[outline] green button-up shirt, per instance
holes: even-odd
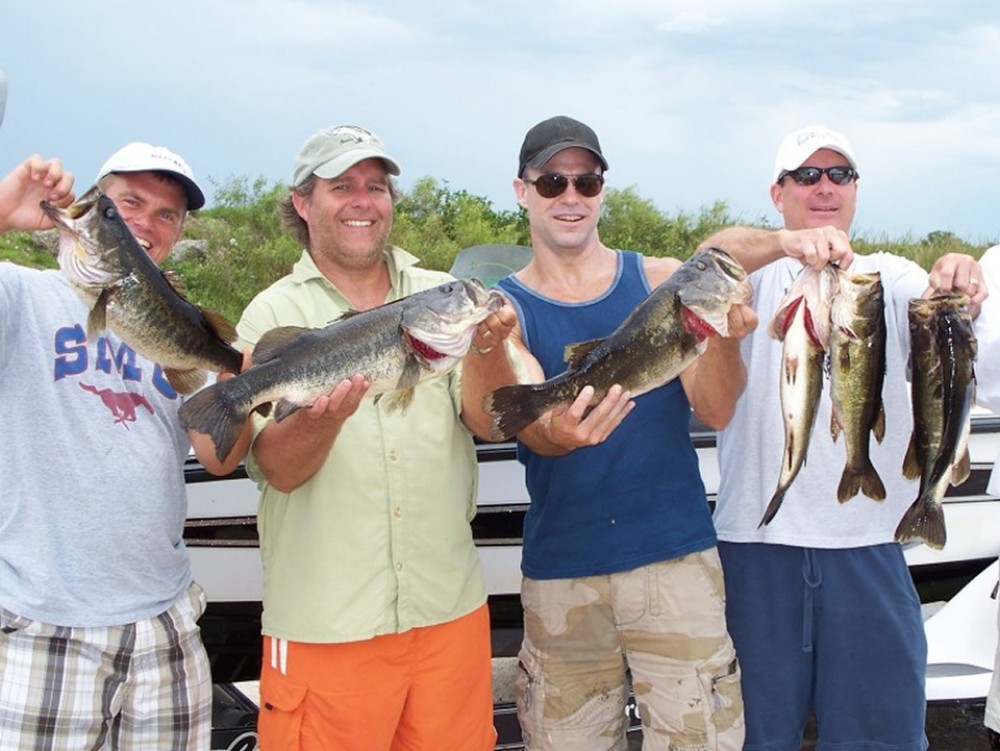
[[[321,469],[304,484],[287,494],[269,486],[250,454],[246,468],[261,490],[258,521],[264,580],[262,632],[279,639],[324,643],[357,641],[450,621],[467,614],[486,602],[483,575],[469,524],[476,510],[477,465],[472,437],[460,420],[460,375],[453,373],[418,384],[413,402],[405,411],[388,412],[384,400],[365,399],[358,411],[346,421]],[[255,344],[267,330],[280,325],[325,326],[351,307],[346,299],[320,272],[305,252],[290,274],[259,294],[246,308],[237,329],[244,346]],[[449,280],[448,274],[417,268],[417,258],[397,248],[388,248],[386,255],[392,286],[388,302]],[[255,416],[256,435],[269,421]]]

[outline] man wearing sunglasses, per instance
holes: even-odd
[[[841,750],[922,751],[928,746],[924,733],[926,645],[919,603],[900,545],[894,541],[895,527],[917,494],[917,482],[905,480],[900,470],[913,426],[906,377],[909,352],[908,301],[936,290],[968,292],[976,312],[986,293],[979,266],[971,256],[952,253],[939,259],[929,275],[914,262],[886,253],[854,255],[848,236],[857,205],[859,173],[854,151],[844,136],[823,126],[810,126],[789,134],[778,150],[769,194],[785,225],[781,230],[727,227],[704,242],[728,249],[751,274],[757,314],[767,322],[804,264],[818,269],[833,261],[855,273],[879,272],[884,292],[887,333],[883,399],[886,433],[881,443],[871,440],[870,457],[887,491],[880,503],[861,495],[841,504],[836,495],[845,461],[843,442],[831,438],[831,399],[823,394],[808,448],[808,459],[786,494],[780,510],[767,525],[759,524],[776,488],[784,445],[779,389],[783,347],[762,326],[741,344],[748,377],[747,389],[719,440],[721,483],[714,517],[725,575],[727,619],[742,667],[747,727],[746,751],[797,751],[810,710],[816,714],[820,746]]]
[[[737,340],[757,324],[751,309],[736,305],[729,313],[730,339],[711,338],[707,351],[676,380],[635,399],[618,384],[590,411],[593,387],[587,386],[571,405],[554,408],[517,435],[519,458],[525,465],[531,502],[525,522],[522,568],[524,631],[517,688],[518,713],[526,750],[573,749],[625,748],[627,668],[642,712],[645,749],[690,748],[740,749],[744,738],[739,670],[725,624],[721,568],[703,486],[688,431],[691,409],[710,426],[725,425],[745,381]],[[529,220],[534,257],[525,268],[498,283],[519,314],[509,341],[531,381],[541,381],[565,370],[565,345],[608,336],[645,297],[680,266],[678,259],[649,257],[604,246],[598,232],[607,162],[594,131],[569,117],[554,117],[531,128],[523,141],[514,191]]]

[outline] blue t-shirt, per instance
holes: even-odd
[[[714,546],[716,539],[695,450],[688,435],[691,408],[678,378],[635,399],[635,408],[605,442],[556,457],[539,456],[519,442],[517,455],[526,468],[526,482],[531,501],[524,523],[522,573],[533,579],[550,579],[609,574],[632,569],[653,562],[675,558]],[[618,270],[611,288],[599,298],[583,303],[560,302],[536,294],[511,275],[497,283],[517,309],[525,346],[540,363],[548,379],[567,369],[563,358],[565,345],[609,336],[650,291],[639,253],[619,251]]]

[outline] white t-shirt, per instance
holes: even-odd
[[[784,446],[784,434],[780,401],[780,375],[782,343],[770,337],[767,325],[802,265],[797,259],[785,258],[769,264],[750,275],[760,326],[742,342],[742,353],[747,366],[748,386],[739,401],[733,419],[719,437],[720,486],[714,519],[720,540],[732,542],[761,542],[819,548],[846,548],[892,542],[898,522],[917,495],[917,482],[902,478],[902,464],[912,431],[912,416],[907,380],[909,343],[908,300],[922,295],[927,287],[927,274],[917,264],[886,252],[856,257],[849,270],[856,273],[880,272],[885,294],[885,315],[887,328],[886,371],[882,395],[886,417],[886,434],[882,444],[870,439],[870,455],[888,493],[884,501],[874,501],[861,494],[842,504],[837,499],[837,489],[847,456],[842,435],[835,444],[830,432],[831,410],[829,379],[826,375],[805,464],[786,493],[782,506],[769,525],[757,528],[777,486]]]

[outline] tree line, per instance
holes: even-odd
[[[263,178],[234,177],[215,187],[215,204],[188,217],[183,240],[164,266],[175,269],[184,280],[187,298],[236,321],[255,294],[289,271],[302,252],[278,221],[277,204],[288,188],[283,183],[269,183]],[[497,210],[488,199],[451,187],[430,176],[419,179],[409,191],[400,191],[390,241],[421,258],[424,267],[448,271],[460,249],[482,244],[531,245],[525,210]],[[737,223],[771,227],[765,218],[749,220],[732,216],[725,202],[718,202],[695,213],[665,213],[631,187],[620,189],[608,187],[599,227],[603,243],[611,247],[639,250],[650,255],[687,258],[705,237],[723,227]],[[857,252],[889,251],[911,259],[927,269],[945,252],[967,252],[979,257],[989,244],[973,245],[948,232],[933,232],[922,238],[851,238]],[[47,233],[16,233],[0,236],[0,258],[35,267],[54,267],[54,230]]]

